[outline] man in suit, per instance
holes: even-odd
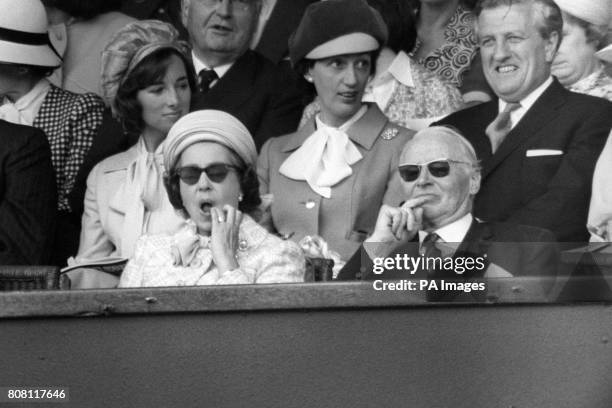
[[[480,189],[481,175],[475,151],[468,141],[453,129],[442,127],[431,127],[420,131],[405,145],[400,158],[399,170],[406,200],[401,207],[382,206],[373,233],[339,273],[338,280],[362,279],[366,280],[424,278],[467,281],[474,278],[488,278],[518,276],[554,276],[556,272],[557,253],[553,234],[540,228],[502,223],[488,223],[477,220],[471,213],[474,197]],[[412,263],[385,264],[385,259],[403,259],[404,254],[415,260],[440,258],[452,260],[453,267],[416,265]],[[551,281],[546,281],[544,289],[550,289]]]
[[[46,137],[42,131],[32,127],[13,124],[0,119],[0,265],[48,264],[50,258],[56,219],[56,186],[49,145]]]
[[[199,92],[193,96],[192,110],[205,109],[217,109],[226,111],[240,119],[252,134],[259,149],[268,138],[296,131],[302,109],[302,96],[296,85],[296,76],[283,67],[277,67],[270,61],[248,48],[257,25],[262,5],[260,0],[183,0],[181,8],[183,22],[188,31],[193,50],[192,55],[195,69],[198,74]]]
[[[553,231],[559,241],[579,242],[587,240],[586,222],[592,176],[595,163],[612,125],[612,103],[602,99],[569,92],[550,74],[551,64],[561,38],[562,23],[561,12],[553,0],[483,0],[475,11],[477,15],[477,32],[485,77],[499,99],[455,113],[441,120],[438,124],[452,125],[461,131],[474,146],[483,167],[481,189],[475,200],[474,215],[488,221],[502,221],[541,227]]]

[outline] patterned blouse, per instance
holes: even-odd
[[[606,74],[603,65],[600,68],[588,76],[580,80],[568,87],[569,90],[575,92],[589,95],[604,98],[612,102],[612,78]]]
[[[478,50],[477,42],[474,30],[475,15],[470,11],[459,5],[456,11],[449,21],[445,29],[444,34],[446,41],[441,47],[433,51],[427,56],[423,58],[416,58],[417,62],[424,66],[430,71],[435,73],[442,78],[459,88],[462,86],[463,79],[463,75],[469,70]],[[422,41],[417,38],[415,46],[410,56],[414,57],[419,49],[422,45]]]
[[[392,122],[416,131],[426,127],[431,123],[464,107],[462,96],[456,87],[445,82],[435,74],[422,67],[403,52],[399,52],[385,73],[379,76],[366,88],[363,98],[363,102],[376,102],[380,109]],[[305,123],[322,109],[316,99],[305,108],[300,125]]]
[[[127,264],[120,278],[119,287],[178,286],[235,284],[304,282],[305,260],[302,249],[293,241],[285,241],[271,234],[245,214],[239,229],[239,249],[236,256],[240,268],[221,273],[213,263],[212,253],[209,248],[210,238],[196,235],[196,225],[191,220],[184,228],[174,235],[163,234],[142,236],[137,243],[134,256]],[[178,253],[184,253],[184,242],[194,242],[194,238],[196,243],[193,247],[191,256],[181,257]],[[185,264],[178,259],[192,259]]]

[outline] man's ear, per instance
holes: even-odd
[[[190,5],[190,0],[181,0],[181,19],[183,26],[187,28],[188,12]]]
[[[470,180],[469,191],[470,195],[476,195],[478,192],[480,188],[481,182],[481,172],[476,170],[471,174]]]

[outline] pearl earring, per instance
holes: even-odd
[[[242,202],[243,198],[243,194],[239,194],[238,199],[239,202]]]

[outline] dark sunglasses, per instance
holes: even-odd
[[[198,182],[203,172],[204,172],[210,181],[215,183],[219,183],[223,182],[231,170],[238,170],[237,166],[221,163],[216,163],[210,165],[205,168],[201,168],[196,166],[188,166],[176,168],[175,172],[183,182],[189,185],[193,185]]]
[[[442,158],[440,159],[436,159],[426,163],[420,164],[405,164],[399,166],[399,172],[402,179],[407,182],[413,182],[419,177],[422,167],[426,167],[431,175],[437,178],[447,177],[450,172],[450,163],[454,163],[471,164],[467,162]]]

